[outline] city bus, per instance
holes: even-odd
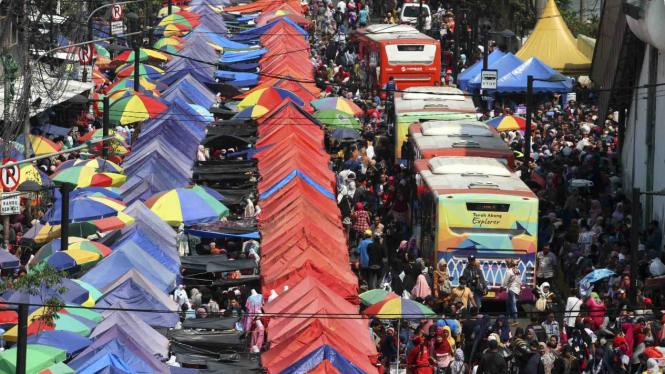
[[[474,255],[478,261],[488,285],[489,291],[485,298],[506,299],[506,293],[498,293],[506,270],[506,260],[511,258],[517,261],[522,277],[523,291],[519,297],[523,300],[531,300],[531,290],[535,284],[535,273],[538,221],[538,199],[516,174],[494,158],[468,157],[436,157],[415,161],[416,179],[418,186],[418,207],[416,232],[420,237],[420,247],[434,267],[442,259],[446,260],[453,285],[458,285],[458,280],[467,264],[469,255]]]
[[[428,159],[440,156],[468,156],[493,158],[509,167],[510,170],[514,170],[514,155],[495,129],[479,121],[428,121],[421,123],[412,123],[409,128],[409,133],[414,152],[410,165],[417,159]]]
[[[401,148],[407,136],[409,127],[412,123],[422,122],[432,120],[477,120],[476,111],[472,99],[456,87],[414,87],[408,88],[402,92],[396,92],[394,96],[395,126],[394,130],[395,136],[395,154],[398,161],[401,157]]]
[[[420,32],[413,27],[408,25],[378,24],[359,29],[351,36],[351,42],[357,45],[359,60],[365,63],[367,79],[360,85],[381,90],[392,76],[399,91],[413,86],[433,86],[440,81],[441,61],[440,42]]]

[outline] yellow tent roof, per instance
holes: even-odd
[[[577,42],[566,25],[556,5],[554,0],[549,0],[532,33],[522,47],[515,55],[524,61],[526,61],[532,57],[535,57],[554,69],[566,75],[587,75],[590,69],[591,61],[577,49]]]

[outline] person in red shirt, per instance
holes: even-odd
[[[409,372],[415,374],[433,374],[433,371],[429,361],[429,352],[425,342],[423,340],[422,336],[418,335],[411,338],[414,344],[414,348],[410,351],[407,357],[407,365],[409,368]]]

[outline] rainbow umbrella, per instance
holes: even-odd
[[[98,220],[104,218],[113,217],[117,216],[119,212],[125,209],[126,205],[120,201],[106,197],[96,196],[84,196],[70,199],[69,208],[69,223],[75,223]],[[61,224],[61,215],[62,205],[60,200],[56,200],[52,207],[47,211],[40,221],[44,224],[49,222],[52,226]]]
[[[93,70],[93,83],[94,83],[99,86],[104,85],[102,84],[108,83],[110,82],[106,76],[100,71],[97,71]]]
[[[65,364],[61,362],[60,362],[56,364],[43,370],[38,372],[37,374],[75,374],[75,370],[74,370]]]
[[[88,269],[98,263],[103,258],[100,254],[82,250],[68,249],[68,250],[55,253],[44,260],[35,264],[34,268],[39,269],[46,265],[50,265],[57,270],[66,270],[76,272]]]
[[[71,250],[80,251],[85,251],[90,252],[96,255],[106,257],[112,253],[112,249],[102,244],[81,238],[73,237],[69,237],[68,242],[67,253]],[[35,255],[30,264],[35,264],[45,260],[57,253],[61,251],[61,239],[54,239],[54,240],[42,247]]]
[[[139,50],[139,61],[149,61],[164,62],[169,60],[169,58],[160,52],[149,49],[141,48]],[[111,59],[111,63],[117,64],[132,63],[135,61],[135,55],[134,50],[127,50],[122,53],[112,60]]]
[[[56,363],[62,362],[67,358],[65,350],[57,348],[34,344],[27,344],[26,365],[26,373],[37,373],[51,367]],[[16,347],[0,352],[0,373],[16,373],[17,355],[18,351]]]
[[[204,191],[217,200],[223,200],[227,199],[218,192],[210,187],[197,185],[190,185],[192,186],[182,187],[185,189],[195,189],[202,188]]]
[[[153,33],[157,36],[166,36],[164,37],[179,36],[186,35],[192,28],[184,24],[165,24],[167,25],[158,26]]]
[[[526,130],[526,119],[522,117],[518,116],[501,116],[483,122],[492,127],[494,127],[497,131],[522,130],[522,131]],[[536,123],[532,121],[532,129],[536,129]]]
[[[117,100],[110,107],[110,114],[109,118],[111,123],[127,124],[142,121],[151,118],[153,118],[167,109],[168,104],[161,99],[147,95],[139,94]]]
[[[59,314],[57,319],[53,319],[53,323],[50,326],[44,321],[37,319],[29,323],[27,332],[28,336],[34,335],[43,331],[70,331],[86,337],[90,335],[92,330],[99,324],[95,322],[82,317],[66,313]],[[17,341],[18,329],[16,325],[2,335],[2,340],[14,342]]]
[[[82,222],[69,224],[69,231],[70,239],[78,237],[83,238],[96,234],[98,232],[106,232],[117,229],[121,229],[136,222],[134,218],[122,212],[118,212],[117,216]],[[32,241],[36,243],[44,243],[61,237],[61,225],[55,225],[38,223],[25,233],[22,238],[23,240]],[[97,197],[100,195],[92,195]]]
[[[78,316],[96,322],[101,322],[103,318],[102,314],[86,308],[82,308],[75,304],[66,304],[66,307],[57,312],[60,314],[68,314]],[[49,310],[47,309],[49,308],[43,307],[37,309],[28,316],[28,321],[32,321],[40,317]]]
[[[397,318],[414,319],[419,319],[435,317],[436,313],[424,305],[408,299],[402,298],[394,298],[381,301],[364,310],[363,313],[370,316],[374,316],[381,319],[393,319]]]
[[[94,44],[97,52],[97,57],[102,56],[109,58],[110,58],[110,54],[108,50],[105,47],[98,43],[96,43]]]
[[[96,60],[95,61],[95,67],[99,67],[102,66],[106,67],[107,66],[111,63],[111,59],[107,57],[103,56],[98,56]]]
[[[362,114],[363,110],[350,100],[338,97],[334,97],[330,98],[326,98],[318,100],[312,101],[310,103],[311,106],[318,110],[325,109],[336,109],[346,113],[352,116],[356,116]]]
[[[316,111],[312,116],[317,119],[322,123],[329,127],[336,128],[351,128],[356,130],[360,130],[361,126],[357,119],[354,116],[342,111],[335,109],[324,109]]]
[[[53,183],[45,173],[38,169],[31,163],[25,163],[19,165],[20,171],[20,176],[18,182],[17,190],[22,191],[35,190],[35,188],[40,189],[56,186]]]
[[[159,10],[157,16],[160,17],[164,17],[168,15],[168,6]],[[172,6],[172,13],[174,13],[181,10],[181,8],[177,6]]]
[[[164,26],[172,24],[178,25],[182,25],[187,26],[190,30],[196,27],[200,24],[198,20],[202,17],[196,13],[186,12],[178,12],[180,13],[170,15],[163,18],[158,24],[158,26]]]
[[[78,139],[78,143],[84,143],[90,140],[103,138],[103,129],[99,128],[101,129],[96,129],[87,133]],[[107,129],[108,136],[112,136],[116,139],[124,142],[127,141],[127,137],[111,129]],[[112,165],[111,171],[120,170],[120,167],[114,164]],[[78,161],[84,161],[82,160],[75,160]],[[101,160],[102,163],[105,160]],[[81,164],[79,162],[77,165]]]
[[[40,156],[49,154],[57,152],[61,150],[61,147],[52,141],[44,137],[36,135],[30,134],[29,138],[32,149],[35,156]],[[17,141],[22,142],[17,139]]]
[[[87,291],[88,291],[90,298],[96,302],[97,300],[103,296],[103,294],[98,290],[94,287],[85,282],[78,279],[73,279],[73,283],[74,282]]]
[[[119,187],[126,181],[127,177],[121,174],[104,172],[98,173],[96,168],[83,166],[73,166],[61,170],[51,175],[51,179],[58,184],[66,183],[80,187],[103,187],[112,186]]]
[[[153,46],[153,48],[159,49],[160,48],[167,45],[181,46],[186,43],[185,39],[180,38],[176,37],[166,37],[159,39]]]
[[[157,91],[153,90],[147,90],[142,87],[139,87],[139,92],[135,91],[129,88],[120,89],[110,93],[108,93],[109,98],[113,101],[117,101],[117,100],[137,94],[142,94],[155,97],[161,97],[161,93]]]
[[[145,91],[160,91],[164,90],[168,88],[168,86],[162,83],[156,81],[152,79],[141,76],[139,79],[139,87]],[[129,89],[130,90],[134,90],[134,82],[133,75],[124,79],[118,80],[111,85],[107,94],[111,97],[110,95],[116,91]],[[120,100],[114,98],[114,101]]]
[[[294,93],[288,90],[279,88],[271,87],[257,90],[246,96],[237,106],[240,111],[254,105],[260,105],[269,108],[276,106],[286,98],[293,100],[297,104],[303,106],[305,103]]]
[[[231,118],[236,119],[241,119],[246,120],[255,119],[259,118],[268,113],[268,109],[260,105],[254,105],[246,108],[242,110],[236,114]]]
[[[381,289],[375,289],[373,290],[367,291],[359,295],[360,301],[363,305],[367,306],[371,306],[381,301],[399,298],[398,294]]]
[[[178,188],[160,193],[153,196],[143,203],[166,222],[172,226],[176,227],[183,223],[188,226],[200,223],[220,221],[219,219],[229,214],[229,209],[201,188],[183,189]]]
[[[153,66],[145,64],[139,64],[139,76],[143,77],[147,77],[151,79],[157,79],[165,74],[163,70]],[[116,71],[117,77],[121,78],[134,77],[135,64],[124,64],[117,68]]]
[[[121,174],[124,172],[123,168],[112,162],[99,158],[92,159],[79,159],[69,160],[61,164],[56,171],[57,172],[73,167],[85,167],[92,168],[100,172],[109,172]],[[111,196],[107,196],[110,197],[115,198],[117,197]]]
[[[182,46],[178,45],[165,45],[161,47],[160,46],[159,50],[164,52],[170,55],[177,55],[183,48]]]

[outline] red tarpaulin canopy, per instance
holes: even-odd
[[[268,217],[263,218],[261,224],[261,228],[265,230],[264,238],[272,238],[271,231],[273,228],[266,226],[280,221],[285,223],[282,225],[289,225],[288,221],[300,217],[309,219],[317,225],[335,230],[341,229],[337,226],[337,222],[341,221],[340,217],[335,214],[335,212],[327,211],[329,212],[316,210],[316,205],[299,203],[288,207],[285,211],[274,214]],[[280,242],[281,242],[286,239],[275,239]]]
[[[299,143],[295,141],[289,141],[289,139],[285,139],[285,140],[256,154],[253,158],[258,160],[261,168],[261,163],[267,165],[280,162],[284,158],[285,153],[289,153],[291,155],[297,154],[300,152],[309,155],[313,162],[325,162],[326,166],[330,156],[315,144],[303,143]],[[319,129],[318,131],[323,131]]]
[[[248,13],[261,12],[265,13],[277,9],[284,4],[288,4],[292,7],[300,7],[300,2],[296,0],[261,0],[250,3],[238,5],[224,8],[224,13]]]
[[[341,221],[339,224],[331,223],[327,220],[327,216],[312,212],[305,213],[299,212],[288,214],[278,218],[274,218],[269,222],[260,222],[259,227],[262,234],[262,250],[266,243],[269,245],[273,241],[279,241],[279,236],[289,237],[304,229],[316,232],[329,232],[333,237],[337,234],[337,230],[342,231]],[[343,243],[345,238],[339,238]]]
[[[258,183],[258,189],[262,192],[270,188],[286,177],[296,169],[300,171],[317,183],[330,191],[334,190],[336,179],[335,173],[328,169],[323,170],[316,166],[315,160],[310,160],[305,153],[294,150],[286,154],[290,157],[285,159],[259,162],[259,172],[265,177]]]
[[[336,281],[343,281],[347,283],[355,282],[357,286],[357,278],[351,270],[349,263],[341,263],[325,257],[322,253],[316,250],[311,250],[300,254],[292,258],[285,258],[281,257],[273,258],[269,266],[265,263],[261,265],[261,278],[265,284],[269,284],[277,279],[286,275],[293,271],[305,266],[306,262],[310,261],[324,271],[337,278]]]
[[[318,126],[320,123],[317,119],[313,118],[305,108],[298,105],[289,98],[285,98],[283,101],[274,107],[267,113],[258,120],[259,125],[285,125],[289,124],[309,126],[313,124]],[[263,136],[261,132],[261,126],[259,126],[259,137]]]
[[[320,148],[324,147],[324,141],[325,137],[324,132],[319,129],[318,131],[306,128],[309,126],[280,126],[274,128],[275,130],[261,137],[261,139],[257,141],[256,146],[258,148],[272,144],[276,144],[286,140],[291,136],[295,139],[308,142]]]
[[[341,219],[341,214],[337,206],[336,201],[330,199],[324,196],[308,183],[304,182],[300,178],[296,178],[266,199],[262,200],[261,207],[261,212],[257,215],[260,220],[268,219],[287,207],[299,203],[303,200],[307,203],[313,204],[319,210],[334,217]]]
[[[298,257],[309,251],[314,251],[318,252],[322,255],[328,257],[332,262],[340,264],[349,263],[349,256],[348,251],[341,247],[323,243],[319,240],[308,235],[305,235],[299,238],[303,242],[292,242],[287,246],[283,246],[279,247],[274,251],[263,256],[261,259],[266,261],[271,260],[279,261],[280,259],[287,260]]]
[[[314,277],[309,276],[305,278],[296,285],[280,295],[280,296],[264,305],[264,312],[268,315],[287,313],[292,310],[297,310],[314,301],[321,302],[323,301],[335,306],[335,308],[346,314],[353,314],[357,315],[358,311],[357,306],[353,305],[337,294],[330,292],[330,289]],[[272,318],[272,320],[277,320],[279,318]],[[283,318],[291,318],[289,317],[280,317]]]

